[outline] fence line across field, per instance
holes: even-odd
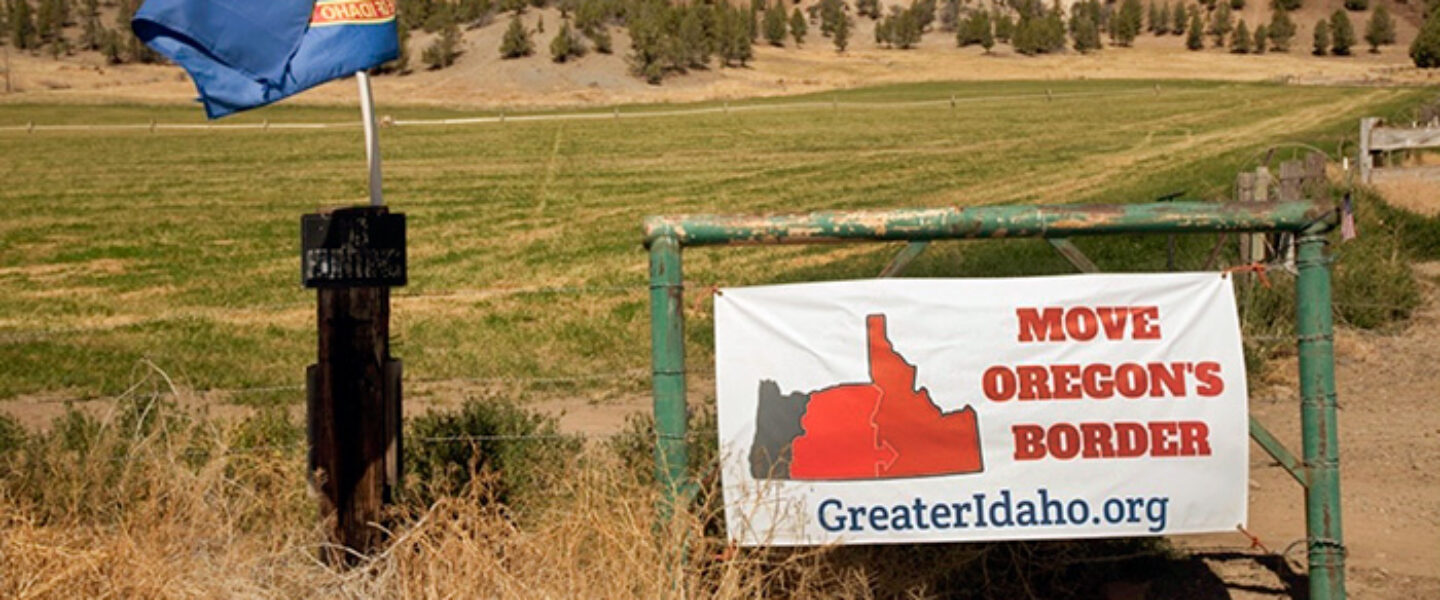
[[[963,104],[1043,100],[1048,101],[1084,98],[1147,95],[1205,92],[1213,90],[1165,90],[1161,85],[1112,91],[1082,92],[1053,92],[983,96],[955,96],[930,100],[866,101],[824,100],[738,104],[723,103],[719,106],[681,109],[621,111],[619,107],[596,111],[509,115],[504,112],[491,116],[432,119],[385,119],[382,125],[397,127],[424,127],[525,122],[631,119],[637,118],[698,116],[747,112],[784,111],[812,109],[851,109],[884,110],[936,107],[956,107]],[[22,125],[0,126],[0,132],[23,133],[49,132],[104,131],[153,133],[163,131],[245,131],[286,130],[292,131],[350,129],[360,128],[361,124],[356,122],[282,122],[240,123],[163,123],[152,121],[147,123],[97,124],[45,124],[32,122]]]

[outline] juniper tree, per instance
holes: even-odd
[[[1153,25],[1152,33],[1159,37],[1168,34],[1172,25],[1172,21],[1170,13],[1170,5],[1162,2],[1158,6],[1157,13],[1157,18]]]
[[[1247,54],[1251,52],[1252,48],[1252,44],[1251,35],[1248,27],[1242,17],[1239,21],[1231,40],[1230,49],[1231,53],[1240,54]]]
[[[1187,29],[1186,48],[1192,51],[1198,51],[1204,48],[1201,19],[1198,10],[1192,12],[1189,24]]]
[[[753,49],[750,34],[750,25],[746,23],[752,20],[747,9],[737,7],[732,9],[723,4],[716,7],[719,12],[717,20],[719,34],[721,63],[727,66],[738,63],[742,67],[753,57]]]
[[[1433,10],[1428,16],[1418,32],[1409,49],[1409,55],[1416,66],[1420,68],[1440,68],[1440,10]]]
[[[1075,21],[1075,26],[1072,34],[1073,40],[1073,48],[1083,54],[1100,49],[1101,45],[1098,29],[1091,17],[1087,14],[1078,17]]]
[[[1296,32],[1296,27],[1285,8],[1275,10],[1268,28],[1271,49],[1277,52],[1288,52],[1292,40]]]
[[[995,24],[994,33],[997,40],[1009,43],[1011,42],[1014,30],[1014,21],[1008,11],[997,11],[998,15],[993,18]]]
[[[1344,10],[1337,10],[1332,16],[1330,25],[1331,31],[1331,53],[1339,56],[1347,56],[1351,53],[1350,49],[1356,41],[1352,24]]]
[[[774,4],[770,5],[764,12],[763,29],[766,40],[773,46],[783,47],[787,31],[786,15],[783,10],[783,0],[775,0]]]
[[[791,35],[798,47],[802,45],[808,28],[806,20],[800,9],[797,6],[792,12],[789,25]]]
[[[1314,30],[1312,54],[1316,56],[1324,56],[1328,54],[1330,46],[1330,29],[1328,21],[1322,17],[1315,25]]]
[[[1229,4],[1231,9],[1236,10],[1240,10],[1244,8],[1246,4],[1246,0],[1229,0]]]
[[[1259,55],[1267,53],[1269,43],[1268,38],[1268,30],[1266,25],[1262,23],[1256,27],[1253,36],[1253,53]]]
[[[458,24],[452,20],[441,29],[440,33],[432,43],[422,53],[421,59],[429,69],[434,70],[442,69],[452,65],[459,53],[459,44],[461,37]]]
[[[935,20],[936,4],[936,0],[913,0],[909,10],[913,13],[917,28],[922,32],[926,31]]]
[[[99,5],[98,0],[84,0],[81,11],[82,33],[79,46],[86,50],[98,50],[102,42],[102,26],[100,22]]]
[[[1271,6],[1273,10],[1283,10],[1289,12],[1301,8],[1304,0],[1271,0]]]
[[[686,68],[701,68],[708,65],[712,53],[718,44],[714,37],[714,24],[710,22],[714,15],[703,5],[702,4],[678,5],[673,10],[683,11],[680,21],[678,35],[674,37],[682,46]]]
[[[1343,4],[1345,9],[1351,11],[1363,11],[1368,10],[1369,0],[1344,0]]]
[[[27,0],[12,0],[11,7],[8,12],[9,35],[12,45],[20,50],[33,49],[38,45],[32,11]]]
[[[851,28],[850,18],[846,15],[842,15],[839,21],[835,22],[831,37],[837,51],[843,53],[847,48],[850,36]]]
[[[1017,53],[1029,56],[1040,53],[1042,45],[1040,39],[1040,19],[1022,10],[1013,33],[1012,45]]]
[[[1226,39],[1233,29],[1232,14],[1228,4],[1226,3],[1220,3],[1212,14],[1210,27],[1208,33],[1213,37],[1213,46],[1219,48],[1225,47]]]
[[[652,84],[659,84],[665,73],[665,43],[663,27],[663,7],[651,2],[642,2],[635,5],[627,15],[627,21],[631,37],[631,53],[625,57],[632,73]]]
[[[818,9],[820,17],[820,28],[822,35],[827,36],[833,35],[834,29],[838,25],[839,21],[846,17],[844,4],[842,0],[822,0],[818,5]]]
[[[457,21],[467,26],[481,25],[486,22],[493,7],[491,0],[461,0],[456,4],[455,15]]]
[[[1066,37],[1063,16],[1063,10],[1060,4],[1060,0],[1054,0],[1051,9],[1047,11],[1042,22],[1042,39],[1044,51],[1053,53],[1063,51],[1066,45]],[[1138,22],[1135,30],[1138,32]]]
[[[891,17],[885,17],[876,22],[873,33],[876,44],[887,48],[892,45],[892,39],[891,31],[894,26],[894,19]]]
[[[499,50],[503,59],[512,59],[527,56],[533,53],[533,44],[529,32],[521,20],[519,13],[514,13],[511,18],[508,26],[502,37],[502,42]]]
[[[1184,35],[1187,30],[1188,15],[1182,0],[1177,2],[1172,6],[1171,13],[1172,21],[1170,31],[1175,35]]]
[[[1120,9],[1112,30],[1114,39],[1122,46],[1130,46],[1141,31],[1142,23],[1142,9],[1139,0],[1123,0]]]
[[[562,23],[551,42],[550,47],[551,58],[553,62],[564,63],[573,58],[582,57],[586,50],[581,39],[573,32],[568,20],[562,19]]]
[[[1396,36],[1394,22],[1384,4],[1379,4],[1371,16],[1366,27],[1365,40],[1370,46],[1370,53],[1378,53],[1379,46],[1395,43]]]
[[[121,0],[118,4],[116,23],[118,34],[123,42],[126,54],[129,60],[144,63],[153,63],[158,61],[160,57],[155,51],[151,49],[133,34],[130,23],[134,14],[140,5],[140,0]]]
[[[974,19],[980,23],[975,26],[979,31],[981,37],[979,42],[986,54],[990,53],[995,44],[995,38],[988,10],[980,10]]]
[[[59,37],[62,26],[59,19],[59,0],[40,0],[38,9],[35,18],[35,26],[38,38],[40,43],[49,43]]]
[[[115,30],[106,28],[102,30],[100,52],[105,57],[108,64],[115,65],[125,62],[123,44],[119,35]]]

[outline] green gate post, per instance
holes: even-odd
[[[1344,576],[1345,551],[1342,540],[1336,399],[1334,376],[1333,333],[1330,271],[1325,250],[1327,225],[1320,225],[1304,232],[1298,240],[1297,325],[1303,440],[1303,458],[1307,476],[1306,496],[1309,597],[1316,600],[1344,599],[1345,595]]]
[[[683,322],[683,281],[680,243],[674,236],[664,236],[650,241],[650,275],[653,393],[655,424],[657,438],[655,447],[656,477],[664,493],[661,508],[662,522],[667,522],[686,485],[688,474],[688,461],[686,443],[687,416]]]

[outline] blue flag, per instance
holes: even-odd
[[[272,103],[330,80],[365,70],[398,57],[395,0],[147,0],[134,16],[131,27],[142,41],[186,70],[194,80],[208,115],[211,119]]]

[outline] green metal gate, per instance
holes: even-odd
[[[1305,488],[1310,598],[1344,599],[1344,550],[1341,523],[1330,270],[1326,235],[1338,222],[1335,206],[1316,202],[1232,203],[1167,202],[1159,203],[1089,206],[1005,206],[818,213],[774,217],[695,215],[646,218],[645,244],[649,249],[656,473],[670,508],[694,491],[685,444],[687,424],[683,302],[682,249],[687,246],[882,241],[910,241],[881,276],[895,275],[933,240],[989,238],[1045,238],[1063,252],[1073,251],[1064,238],[1081,235],[1228,232],[1286,232],[1294,235],[1297,252],[1297,333],[1303,438],[1302,459],[1298,459],[1252,417],[1249,434]]]

